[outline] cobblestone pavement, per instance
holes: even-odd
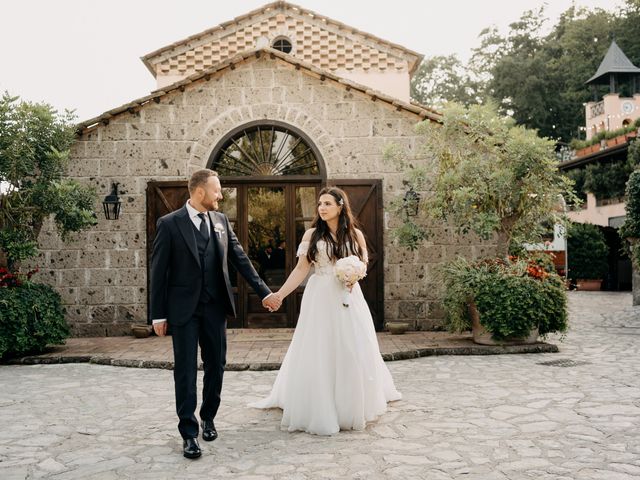
[[[404,399],[391,405],[388,413],[362,432],[341,432],[331,438],[279,431],[281,413],[275,410],[267,412],[246,408],[247,403],[267,393],[277,372],[242,371],[226,373],[222,407],[215,422],[221,437],[213,443],[202,442],[203,458],[193,461],[183,458],[175,424],[171,371],[156,369],[134,369],[88,364],[0,366],[0,478],[4,480],[31,478],[76,479],[102,478],[168,479],[227,478],[251,480],[337,478],[376,479],[585,479],[620,480],[640,477],[640,308],[632,308],[630,293],[569,293],[572,327],[557,353],[517,355],[428,357],[388,363]]]

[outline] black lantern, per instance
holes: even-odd
[[[114,182],[112,185],[112,189],[111,193],[104,198],[103,202],[104,213],[107,220],[117,220],[119,217],[121,206],[121,202],[118,195],[118,185],[120,184]]]
[[[420,195],[411,187],[405,194],[403,200],[403,207],[407,216],[415,216],[418,214],[418,210],[420,198]]]

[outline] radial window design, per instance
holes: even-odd
[[[273,176],[296,175],[319,175],[319,169],[318,160],[313,148],[302,137],[286,127],[275,125],[257,125],[239,131],[233,135],[224,143],[215,156],[212,166],[221,176]]]

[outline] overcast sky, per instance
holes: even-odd
[[[33,101],[46,101],[59,109],[74,108],[81,122],[147,94],[155,88],[155,81],[139,58],[145,54],[244,14],[270,2],[262,0],[184,0],[171,2],[166,0],[111,0],[104,2],[85,0],[5,0],[2,6],[2,25],[0,29],[0,89]],[[361,0],[294,0],[293,3],[428,56],[454,53],[463,59],[467,59],[480,31],[491,25],[496,25],[505,33],[509,24],[518,19],[523,11],[536,8],[543,4],[543,0],[407,0],[380,1]],[[571,0],[548,0],[547,15],[554,20],[572,4]],[[622,0],[576,0],[575,4],[612,10]]]

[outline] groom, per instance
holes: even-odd
[[[227,264],[229,260],[263,300],[263,306],[270,310],[277,310],[281,303],[260,278],[239,243],[225,215],[215,211],[223,197],[220,181],[215,171],[204,169],[195,172],[190,178],[188,186],[190,198],[181,209],[159,218],[153,246],[150,283],[150,312],[155,333],[161,337],[167,334],[167,324],[171,325],[174,356],[174,375],[176,408],[179,419],[178,428],[183,440],[183,453],[186,458],[198,458],[202,454],[197,440],[199,427],[195,414],[197,399],[196,387],[197,377],[197,352],[199,343],[204,367],[203,398],[199,413],[202,424],[202,436],[205,441],[215,440],[218,435],[213,421],[219,407],[226,353],[226,314],[236,315]]]

